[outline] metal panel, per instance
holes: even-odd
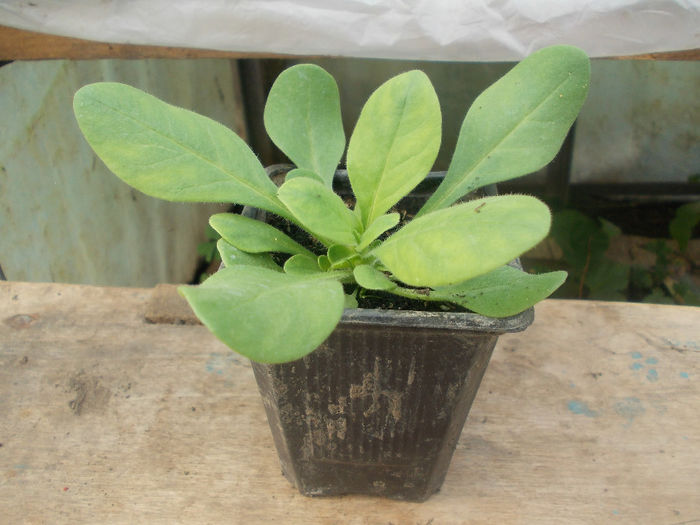
[[[22,281],[50,281],[110,285],[150,286],[158,282],[185,282],[192,278],[197,260],[196,246],[202,240],[208,215],[222,209],[221,205],[208,205],[169,203],[148,197],[132,189],[115,177],[92,152],[80,133],[72,112],[72,95],[82,85],[100,80],[120,81],[142,88],[167,101],[200,112],[221,122],[245,136],[237,74],[230,60],[133,60],[16,62],[0,68],[0,112],[3,122],[0,132],[0,265],[8,279]]]
[[[602,60],[592,62],[592,81],[589,95],[578,120],[574,148],[571,182],[590,182],[605,183],[686,182],[689,176],[700,174],[700,62],[671,62],[651,61],[635,62]]]

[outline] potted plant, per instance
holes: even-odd
[[[351,206],[333,190],[334,176],[346,147],[335,80],[318,65],[296,65],[281,73],[269,93],[263,120],[270,137],[295,165],[277,186],[241,138],[215,121],[167,104],[130,86],[114,83],[89,84],[75,94],[74,109],[81,130],[97,154],[117,176],[143,193],[173,201],[235,202],[259,209],[276,225],[266,223],[261,214],[216,214],[209,223],[222,237],[218,245],[225,267],[198,286],[184,286],[179,289],[203,323],[229,347],[252,360],[285,476],[305,494],[367,493],[422,501],[439,488],[498,334],[523,329],[532,321],[532,305],[551,294],[565,280],[565,272],[531,275],[509,263],[548,235],[550,210],[541,201],[526,195],[486,196],[463,200],[477,189],[537,170],[554,157],[586,97],[590,72],[589,60],[581,50],[566,45],[539,50],[521,62],[477,98],[466,115],[449,169],[444,176],[426,178],[438,186],[425,202],[408,210],[405,198],[429,175],[441,142],[441,115],[438,99],[426,74],[413,70],[390,79],[369,96],[346,148],[346,179],[353,193]],[[369,309],[356,306],[372,297],[406,299],[415,310]],[[300,231],[292,237],[281,230]],[[433,304],[438,311],[421,311]]]

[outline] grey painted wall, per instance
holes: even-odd
[[[227,60],[98,60],[73,62],[64,61],[15,62],[0,68],[0,229],[0,264],[8,280],[29,281],[50,281],[110,285],[150,286],[160,282],[186,282],[192,278],[197,260],[196,246],[203,238],[208,215],[223,208],[219,205],[168,203],[141,194],[120,181],[96,158],[78,130],[72,111],[72,98],[75,91],[87,83],[104,80],[125,82],[141,88],[172,103],[203,113],[245,135],[235,64]]]
[[[592,66],[592,83],[588,98],[578,119],[572,170],[572,182],[686,182],[689,176],[700,173],[700,62],[686,61],[677,62],[596,60]]]

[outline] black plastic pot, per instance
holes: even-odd
[[[533,309],[510,318],[495,319],[469,313],[347,309],[335,331],[317,350],[300,360],[280,365],[252,364],[263,400],[284,475],[305,495],[369,494],[404,500],[423,501],[440,488],[470,408],[499,335],[524,330],[533,320]]]

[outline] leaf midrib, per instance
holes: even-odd
[[[475,171],[479,168],[484,161],[504,142],[533,114],[544,104],[571,78],[571,73],[566,78],[559,83],[541,102],[530,111],[509,131],[490,149],[481,156],[471,168],[466,171],[463,177],[463,182]],[[452,198],[453,194],[458,192],[457,188],[462,184],[456,184],[451,191],[447,192],[443,198],[437,199],[431,209],[442,208],[442,203]],[[468,191],[475,188],[470,188]]]
[[[141,127],[154,133],[160,136],[186,151],[196,158],[208,164],[229,178],[240,184],[259,196],[272,205],[274,210],[281,211],[282,207],[275,201],[275,197],[263,193],[257,188],[244,179],[240,179],[212,160],[205,157],[196,151],[158,129],[148,125],[124,111],[105,103],[98,99],[87,95],[92,101],[134,122]],[[223,125],[216,123],[228,131]]]
[[[377,201],[386,178],[386,169],[393,150],[396,144],[396,138],[397,134],[405,115],[408,98],[413,90],[413,86],[410,86],[408,91],[401,101],[401,114],[394,129],[392,131],[390,147],[385,156],[380,176],[375,190],[373,193],[370,207],[368,211],[366,228],[370,224],[377,205]]]

